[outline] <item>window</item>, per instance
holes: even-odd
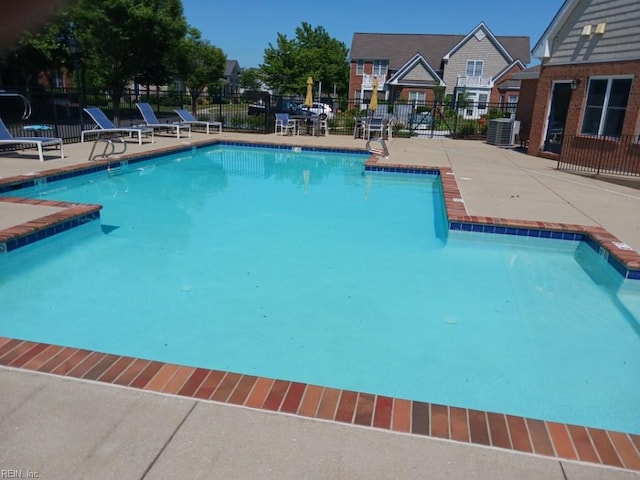
[[[619,137],[621,134],[632,80],[628,78],[606,78],[602,79],[590,79],[581,133],[586,134]]]
[[[483,61],[479,60],[468,60],[466,67],[466,77],[478,77],[482,76],[483,65]]]
[[[482,93],[478,95],[478,109],[485,110],[487,107],[488,98],[488,94],[487,94]]]
[[[385,76],[385,78],[387,73],[388,61],[386,60],[374,60],[373,63],[373,70],[372,74],[376,76]]]
[[[423,91],[410,91],[408,95],[408,99],[411,104],[419,106],[424,106],[426,102],[426,93]]]
[[[357,60],[356,73],[356,75],[363,75],[364,71],[364,60]]]
[[[53,86],[57,88],[63,88],[64,86],[64,80],[63,75],[61,71],[55,70],[52,74],[53,79],[52,77]]]

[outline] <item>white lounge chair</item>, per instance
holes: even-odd
[[[140,103],[135,103],[142,116],[146,126],[154,129],[155,130],[167,130],[175,132],[179,140],[181,131],[188,128],[188,136],[191,137],[191,125],[183,125],[172,123],[160,123],[153,110],[150,104],[142,102]]]
[[[101,134],[118,133],[127,133],[130,135],[136,134],[138,138],[138,143],[142,145],[142,135],[150,135],[152,144],[154,141],[154,132],[153,128],[147,127],[116,127],[111,120],[109,120],[101,109],[97,107],[88,107],[83,109],[93,120],[96,124],[95,128],[90,130],[85,130],[81,132],[81,143],[85,141],[86,134],[96,134],[96,138],[100,138]]]
[[[206,127],[206,133],[209,134],[211,126],[218,127],[219,133],[222,133],[222,123],[218,122],[200,121],[190,112],[184,109],[175,109],[175,111],[180,118],[180,123],[193,126],[202,126]]]
[[[61,138],[49,137],[13,137],[1,119],[0,120],[0,145],[35,145],[38,150],[39,160],[44,162],[43,149],[47,147],[60,147],[60,158],[64,158],[63,147],[63,143]]]

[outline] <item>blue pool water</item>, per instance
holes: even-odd
[[[102,204],[101,225],[96,222],[0,257],[0,335],[156,360],[290,380],[444,404],[640,433],[640,336],[640,290],[635,282],[625,282],[586,245],[578,242],[446,231],[440,182],[436,176],[363,172],[364,156],[219,146],[135,164],[115,175],[104,172],[18,193],[42,198]]]

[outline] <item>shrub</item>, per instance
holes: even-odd
[[[265,124],[265,113],[260,114],[251,116],[247,116],[247,128],[251,130],[262,130]]]

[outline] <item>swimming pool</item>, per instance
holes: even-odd
[[[446,230],[438,176],[363,173],[363,157],[343,154],[297,152],[221,146],[152,160],[112,175],[101,173],[24,192],[38,197],[103,204],[102,227],[92,224],[10,256],[3,262],[0,298],[3,308],[1,335],[177,363],[293,380],[380,394],[633,432],[640,431],[634,408],[640,396],[635,380],[639,371],[637,320],[640,314],[636,287],[622,281],[591,248],[580,242],[498,236]]]

